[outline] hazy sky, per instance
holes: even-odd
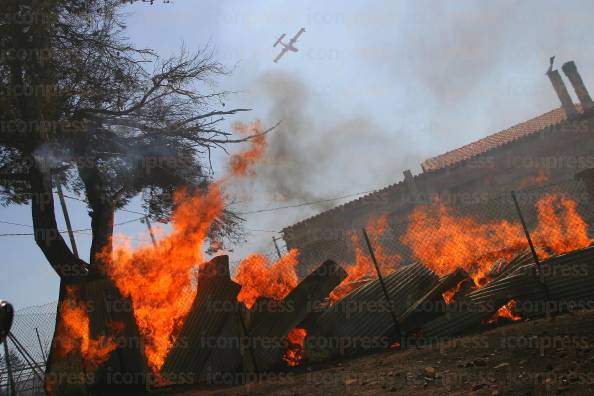
[[[555,108],[560,105],[545,75],[549,57],[556,54],[558,67],[567,60],[575,60],[587,86],[594,90],[594,52],[589,52],[594,3],[587,1],[512,0],[491,2],[481,1],[214,1],[174,0],[174,4],[130,5],[128,36],[138,45],[153,48],[164,56],[176,53],[183,44],[191,51],[210,46],[216,58],[234,72],[220,81],[220,89],[238,91],[226,101],[226,107],[253,107],[253,112],[228,119],[228,123],[261,119],[266,127],[282,120],[282,125],[270,137],[270,151],[257,170],[257,176],[233,187],[233,192],[241,202],[235,208],[244,212],[376,189],[401,180],[404,169],[419,173],[421,161]],[[11,301],[17,308],[57,300],[58,279],[30,236],[4,236],[0,238],[2,265],[0,297]],[[323,206],[314,206],[245,216],[248,230],[276,230],[322,211]],[[235,248],[232,261],[252,251],[271,251],[273,232],[250,231],[247,244]],[[292,36],[303,26],[306,30],[297,44],[300,52],[287,54],[277,65],[272,62],[279,49],[271,47],[281,33]],[[29,206],[0,208],[0,221],[31,225]],[[91,226],[83,203],[68,201],[75,230]],[[145,226],[137,222],[117,227],[115,231],[146,239]],[[32,232],[26,227],[0,224],[0,234]],[[79,249],[87,259],[91,236],[77,234]],[[214,166],[220,175],[224,170],[226,155],[218,153]],[[139,216],[118,211],[115,222],[123,222]]]

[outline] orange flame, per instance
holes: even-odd
[[[458,292],[459,292],[463,285],[465,280],[462,280],[453,288],[443,293],[442,292],[442,296],[446,304],[447,304],[451,303]]]
[[[537,186],[541,186],[548,182],[549,181],[549,177],[542,169],[538,174],[533,176],[529,176],[525,178],[521,181],[520,182],[518,186],[518,189],[523,189],[529,187]]]
[[[469,216],[454,216],[449,208],[439,200],[431,206],[425,205],[417,207],[410,215],[411,223],[401,241],[411,249],[414,255],[439,275],[443,276],[461,267],[469,273],[478,287],[483,285],[491,265],[500,257],[508,261],[525,248],[527,244],[522,227],[519,222],[515,223],[505,220],[481,223]],[[587,233],[587,225],[577,211],[577,203],[562,194],[548,194],[539,199],[536,205],[538,216],[538,225],[532,236],[535,244],[541,248],[547,248],[555,254],[561,254],[573,250],[586,247],[592,242]]]
[[[518,321],[522,319],[522,317],[513,313],[513,309],[518,302],[515,300],[510,300],[510,301],[498,309],[496,313],[490,318],[484,321],[483,323],[488,324],[496,323],[499,319],[505,318],[512,321]]]
[[[289,366],[293,367],[302,364],[305,357],[305,353],[304,349],[305,339],[307,335],[307,330],[302,328],[295,328],[291,330],[287,336],[287,340],[289,344],[289,346],[287,350],[282,357],[283,361]]]
[[[430,207],[424,205],[416,207],[410,216],[411,223],[401,239],[403,243],[411,248],[413,254],[440,276],[444,276],[460,267],[470,274],[477,285],[481,285],[484,277],[495,258],[503,257],[507,259],[513,258],[513,252],[524,247],[526,243],[521,225],[504,220],[485,223],[480,223],[470,216],[454,216],[449,208],[440,201],[436,201],[434,206]]]
[[[254,136],[249,140],[251,147],[231,156],[229,166],[231,174],[235,176],[255,176],[253,165],[263,157],[267,147],[267,142],[265,137],[262,133],[261,121],[257,120],[248,125],[241,123],[237,123],[232,127],[243,136]]]
[[[133,305],[135,318],[144,341],[146,358],[151,369],[156,372],[160,369],[169,350],[172,346],[196,294],[196,290],[192,286],[192,272],[196,265],[205,261],[202,251],[211,224],[222,213],[224,201],[218,183],[213,183],[204,195],[190,196],[184,191],[174,194],[174,201],[177,206],[173,215],[171,233],[158,241],[156,246],[144,245],[132,250],[129,245],[123,244],[114,248],[113,259],[107,257],[109,275],[123,295],[130,298]]]
[[[577,203],[573,200],[561,194],[547,194],[538,201],[536,205],[538,213],[539,225],[534,235],[536,245],[548,247],[555,254],[562,254],[570,251],[587,247],[592,241],[588,236],[588,225],[580,215],[577,210]]]
[[[100,336],[96,339],[90,338],[90,322],[87,312],[86,303],[77,301],[75,294],[77,290],[75,286],[66,286],[66,298],[61,305],[61,320],[58,325],[56,341],[56,349],[58,357],[62,358],[74,352],[80,352],[86,366],[93,369],[99,366],[106,361],[117,346],[113,338],[106,336]],[[112,322],[111,325],[116,331],[121,328],[122,324],[118,322]]]
[[[256,254],[252,254],[240,262],[235,278],[235,281],[243,285],[236,299],[242,302],[250,309],[260,296],[271,298],[277,300],[282,300],[298,283],[298,278],[296,272],[296,268],[299,253],[297,249],[291,249],[288,253],[276,262],[271,265],[267,257]]]
[[[399,349],[401,348],[401,344],[400,341],[396,341],[392,343],[389,347],[391,349]]]
[[[361,236],[357,233],[351,231],[350,236],[355,253],[355,262],[344,266],[347,276],[331,293],[329,297],[330,302],[334,303],[357,287],[357,281],[367,277],[377,278],[376,269],[369,255],[365,253],[368,249],[362,246]],[[388,228],[387,215],[382,215],[384,216],[371,218],[368,223],[367,230],[374,253],[383,276],[387,275],[395,271],[401,257],[396,253],[387,253],[380,239]]]
[[[125,240],[114,247],[113,254],[103,253],[103,259],[107,264],[107,272],[123,295],[131,299],[134,310],[134,316],[144,341],[145,354],[150,368],[156,373],[160,369],[179,332],[196,294],[194,278],[196,267],[205,261],[202,251],[212,224],[222,214],[224,206],[224,198],[221,192],[221,185],[230,179],[226,177],[220,181],[213,183],[205,193],[193,197],[184,191],[179,191],[174,194],[175,209],[172,220],[172,231],[167,235],[163,235],[155,246],[145,244],[133,249]],[[261,125],[258,120],[249,125],[238,123],[234,125],[234,129],[244,136],[253,136],[249,141],[252,147],[231,157],[229,166],[232,176],[254,175],[252,168],[258,159],[262,157],[267,146],[264,135],[260,135]],[[221,249],[220,241],[211,241],[211,249]],[[116,242],[120,236],[114,236]]]

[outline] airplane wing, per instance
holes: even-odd
[[[280,59],[288,50],[288,48],[287,47],[283,47],[283,48],[279,54],[274,60],[275,63],[277,63]]]
[[[293,45],[299,38],[301,34],[305,32],[305,29],[303,28],[301,28],[296,34],[293,38],[292,37],[289,43],[289,46]]]

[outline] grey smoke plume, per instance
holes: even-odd
[[[256,93],[270,100],[272,105],[267,122],[281,120],[281,125],[268,137],[269,145],[266,156],[257,170],[258,181],[271,196],[277,199],[301,202],[320,200],[336,195],[354,193],[364,189],[371,189],[395,182],[402,177],[401,172],[408,167],[418,165],[420,158],[406,142],[406,138],[400,131],[390,132],[391,128],[379,125],[366,115],[353,115],[346,119],[335,118],[329,107],[319,102],[306,83],[288,74],[275,72],[262,75],[257,82]],[[336,202],[328,202],[317,205],[322,210],[334,206]],[[321,120],[335,120],[324,125]]]

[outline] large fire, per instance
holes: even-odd
[[[224,207],[224,196],[222,192],[221,184],[230,181],[229,176],[220,182],[212,183],[206,192],[192,195],[182,189],[174,194],[175,209],[172,218],[172,230],[168,235],[164,235],[157,241],[156,246],[144,245],[134,248],[125,242],[116,245],[112,254],[104,259],[107,263],[107,272],[123,295],[130,298],[133,304],[135,320],[143,337],[145,353],[149,366],[154,372],[158,372],[171,348],[195,297],[196,290],[192,275],[198,265],[206,261],[203,251],[211,226],[222,214]],[[258,120],[248,125],[240,123],[234,124],[234,129],[242,136],[254,136],[250,141],[251,147],[231,156],[230,163],[230,177],[253,176],[252,166],[264,155],[266,147],[265,135],[261,133],[261,125]]]
[[[302,328],[295,328],[290,331],[287,337],[288,347],[281,359],[289,366],[293,367],[302,364],[305,357],[305,353],[304,349],[305,339],[307,336],[307,330]]]
[[[167,353],[171,347],[196,294],[196,290],[192,285],[192,271],[197,264],[206,261],[202,249],[207,238],[209,229],[213,221],[221,215],[223,208],[223,196],[217,183],[211,185],[205,194],[191,196],[181,191],[175,194],[174,199],[176,206],[172,219],[172,232],[157,241],[156,246],[146,245],[133,249],[124,243],[114,248],[112,261],[108,261],[108,273],[124,296],[129,296],[133,305],[135,318],[145,344],[145,352],[149,365],[155,372],[159,370],[163,363]]]
[[[527,244],[521,223],[504,220],[481,222],[470,216],[455,216],[450,208],[438,200],[432,205],[425,205],[417,207],[410,216],[411,224],[400,240],[410,248],[414,255],[439,275],[443,276],[454,271],[457,267],[461,267],[471,275],[477,286],[482,286],[493,263],[500,258],[508,260],[526,248]],[[550,253],[560,254],[577,249],[587,247],[591,241],[587,233],[587,225],[577,211],[577,203],[562,194],[546,194],[537,202],[538,226],[531,236],[543,259]]]
[[[242,302],[250,309],[259,297],[267,297],[277,300],[281,300],[298,284],[298,278],[296,272],[296,266],[298,262],[298,249],[292,249],[288,253],[273,264],[270,263],[267,257],[261,255],[255,254],[249,256],[240,262],[235,278],[235,281],[243,285],[237,297],[238,301]]]
[[[357,281],[367,277],[377,278],[375,267],[367,251],[368,250],[362,237],[359,233],[351,232],[350,235],[351,242],[355,252],[355,261],[344,265],[347,276],[332,292],[329,297],[331,303],[335,302],[357,287]],[[395,271],[401,257],[395,252],[388,253],[381,240],[381,238],[388,228],[387,215],[371,218],[368,223],[366,228],[374,253],[383,276],[387,275]]]
[[[453,216],[451,209],[440,201],[436,201],[432,206],[419,206],[411,213],[410,218],[411,223],[406,232],[401,238],[402,242],[410,248],[413,254],[440,276],[446,275],[454,271],[457,267],[461,267],[467,272],[472,275],[474,280],[478,284],[494,260],[493,252],[502,252],[507,251],[506,258],[511,258],[513,254],[509,249],[524,247],[526,241],[523,235],[521,225],[502,220],[493,222],[481,223],[469,216]]]
[[[116,349],[116,344],[113,337],[102,335],[95,339],[90,337],[90,321],[87,312],[87,307],[85,303],[77,300],[76,296],[77,292],[77,286],[66,286],[66,297],[60,306],[61,312],[61,321],[58,322],[57,334],[55,338],[56,345],[57,357],[63,358],[75,352],[80,352],[84,362],[88,368],[92,369],[97,367],[107,360],[112,352]],[[120,327],[118,323],[113,323],[111,327],[115,329]]]
[[[104,257],[107,273],[124,296],[132,301],[135,319],[144,341],[144,350],[149,366],[154,372],[158,372],[172,346],[195,297],[196,289],[192,274],[198,265],[206,261],[203,251],[211,226],[222,215],[225,201],[221,188],[222,182],[215,182],[202,194],[190,194],[186,191],[179,191],[174,195],[175,210],[173,215],[171,232],[160,237],[155,246],[143,245],[133,248],[126,241],[115,244],[113,253]],[[414,255],[438,274],[445,275],[460,267],[464,268],[479,286],[494,261],[499,258],[510,259],[527,245],[520,223],[505,220],[482,223],[471,217],[455,216],[450,208],[440,202],[433,205],[417,207],[410,216],[411,224],[400,240],[410,248]],[[560,194],[549,194],[537,202],[539,225],[532,235],[537,246],[557,254],[588,246],[587,225],[579,215],[574,201]],[[240,263],[235,280],[243,286],[237,298],[251,308],[261,295],[277,300],[284,298],[298,283],[296,268],[298,261],[298,250],[291,250],[286,256],[271,264],[265,256],[251,255]],[[104,338],[93,340],[88,335],[88,318],[83,307],[70,304],[63,311],[64,327],[74,335],[73,340],[61,346],[65,355],[78,348],[87,362],[101,364],[115,348],[115,344]],[[330,301],[335,302],[356,287],[356,283],[367,277],[376,278],[375,268],[360,233],[352,233],[350,237],[355,253],[354,262],[345,265],[348,276],[330,295]],[[385,275],[394,271],[401,259],[398,254],[386,251],[381,240],[388,228],[386,215],[370,220],[366,227],[381,271]],[[230,166],[231,177],[254,176],[252,167],[263,155],[267,145],[263,134],[251,140],[251,147],[231,157]],[[288,335],[291,345],[303,345],[306,334],[304,329],[296,329]],[[242,134],[258,134],[261,128],[259,121],[247,126],[239,123],[235,128]],[[299,351],[290,349],[286,356],[290,362],[300,361],[303,357]]]

